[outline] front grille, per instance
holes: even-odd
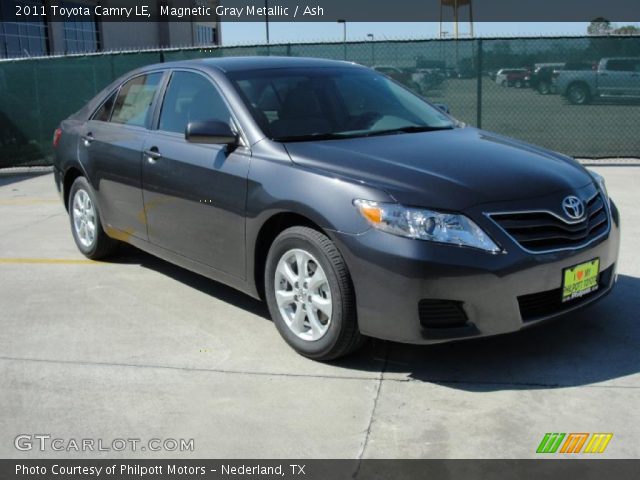
[[[522,212],[491,214],[491,218],[522,247],[530,251],[537,252],[559,249],[580,247],[606,232],[609,226],[608,214],[602,196],[598,193],[586,203],[586,213],[584,219],[577,223],[567,223],[560,218],[548,212]]]
[[[423,328],[453,328],[462,327],[466,325],[468,319],[461,302],[449,300],[424,299],[420,301],[418,306],[420,323]]]
[[[613,265],[600,273],[598,289],[582,297],[566,302],[562,302],[562,288],[526,295],[518,297],[519,308],[522,319],[525,322],[560,313],[586,302],[593,297],[600,293],[610,285]]]

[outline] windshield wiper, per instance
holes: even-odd
[[[449,130],[455,128],[452,126],[436,126],[416,125],[414,126],[408,126],[399,128],[369,132],[364,136],[375,136],[390,135],[400,133],[411,133],[428,132],[444,130]]]
[[[272,139],[279,142],[300,142],[305,141],[328,140],[353,138],[357,138],[395,134],[400,133],[409,133],[426,132],[442,130],[449,130],[455,128],[452,126],[436,126],[414,125],[393,129],[374,131],[370,132],[344,133],[315,133],[303,135],[278,137]]]
[[[341,139],[353,137],[354,136],[349,134],[333,133],[312,133],[314,134],[299,135],[279,137],[274,138],[275,141],[282,142],[298,142],[305,141],[324,140]]]

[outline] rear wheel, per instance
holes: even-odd
[[[318,360],[332,360],[348,354],[360,346],[362,339],[357,325],[354,294],[346,264],[333,242],[326,235],[307,227],[292,227],[282,232],[274,241],[267,257],[265,273],[265,295],[273,321],[286,342],[300,354]]]
[[[538,92],[543,95],[546,95],[550,93],[550,86],[549,82],[543,81],[541,81],[538,85]]]
[[[570,86],[567,92],[567,97],[570,102],[575,105],[583,105],[589,103],[590,99],[590,93],[586,85],[578,83]]]
[[[78,177],[74,182],[70,190],[69,199],[69,214],[72,232],[74,240],[79,250],[87,257],[95,260],[103,258],[109,255],[114,250],[117,245],[116,241],[107,236],[102,227],[95,197],[89,184],[84,177]]]

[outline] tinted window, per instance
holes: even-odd
[[[188,122],[207,121],[215,120],[230,123],[230,113],[223,99],[211,82],[200,74],[185,72],[173,72],[164,100],[160,117],[159,130],[180,133],[184,133]]]
[[[339,67],[335,68],[301,68],[245,71],[228,73],[262,131],[273,139],[283,141],[303,140],[313,136],[352,137],[386,133],[403,130],[454,128],[454,123],[444,113],[428,104],[425,100],[380,74],[368,69]]]
[[[123,85],[117,97],[113,111],[111,121],[115,123],[138,126],[144,126],[146,121],[153,98],[159,83],[162,77],[162,73],[154,73],[136,77]]]
[[[639,63],[638,61],[629,59],[621,59],[617,60],[608,60],[606,68],[607,70],[616,71],[625,71],[632,72],[637,71],[637,66]]]
[[[117,93],[118,92],[114,92],[95,113],[93,117],[93,120],[108,122],[109,121]]]

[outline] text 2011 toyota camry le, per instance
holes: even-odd
[[[512,332],[595,302],[609,292],[615,282],[619,240],[619,216],[601,177],[565,156],[464,125],[394,81],[370,69],[345,62],[284,58],[222,58],[154,65],[131,72],[106,88],[81,110],[62,122],[54,137],[56,182],[69,213],[72,233],[79,249],[90,259],[106,257],[120,240],[266,301],[279,332],[294,349],[308,357],[327,360],[348,354],[368,336],[410,343],[431,343]]]

